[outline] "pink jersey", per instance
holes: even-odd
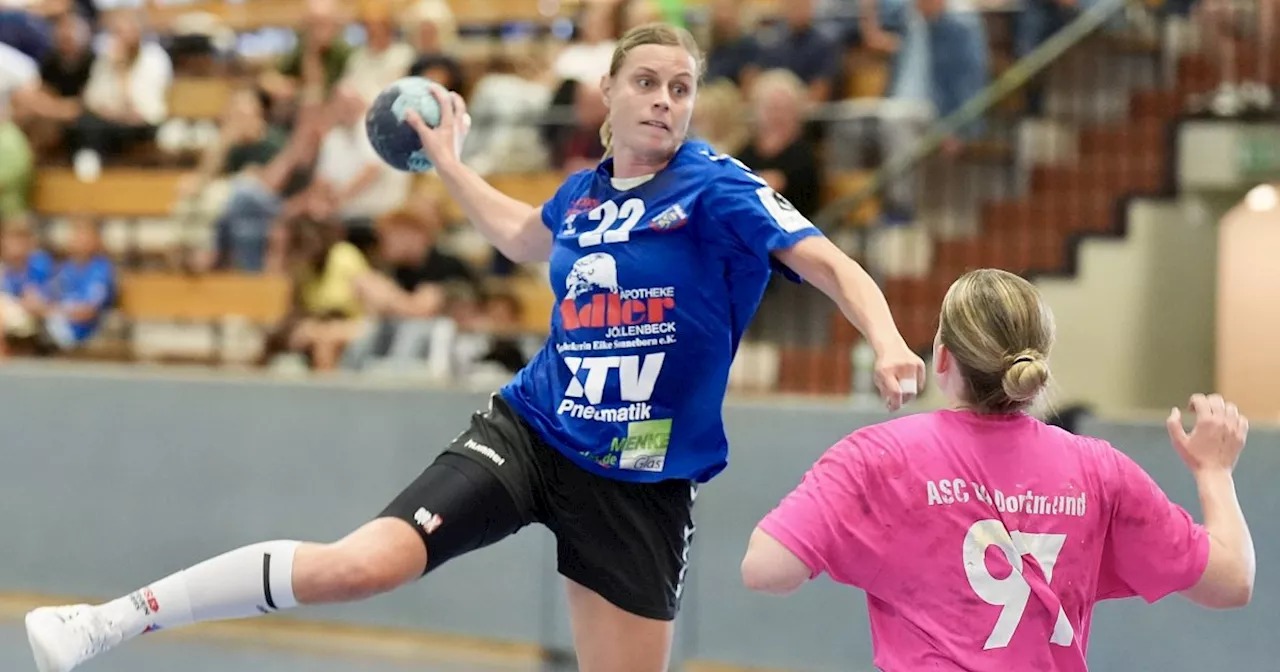
[[[912,415],[859,430],[830,448],[779,506],[761,522],[761,528],[804,561],[815,578],[822,573],[867,592],[875,665],[886,672],[1035,670],[1041,672],[1085,670],[1091,608],[1100,600],[1140,596],[1150,603],[1196,584],[1208,563],[1209,541],[1206,531],[1168,497],[1135,462],[1102,440],[1075,436],[1025,415],[985,416],[960,410]]]

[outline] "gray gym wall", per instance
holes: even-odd
[[[283,382],[128,370],[10,366],[0,373],[0,424],[5,436],[0,482],[4,545],[0,548],[0,591],[110,598],[211,555],[248,543],[275,538],[334,540],[377,513],[485,403],[487,394],[446,392],[380,384]],[[693,567],[679,628],[679,658],[815,671],[872,669],[863,596],[822,580],[785,600],[750,594],[739,583],[738,567],[750,530],[831,443],[857,427],[885,418],[832,403],[821,405],[774,401],[730,403],[725,412],[732,443],[730,468],[699,494]],[[1150,607],[1137,600],[1102,603],[1095,612],[1089,656],[1094,669],[1188,671],[1223,669],[1263,672],[1280,669],[1280,645],[1272,631],[1280,618],[1280,590],[1270,579],[1280,547],[1280,495],[1270,487],[1280,476],[1280,432],[1254,429],[1237,481],[1260,557],[1255,603],[1234,613],[1199,610],[1177,596]],[[298,617],[413,628],[566,648],[569,636],[550,536],[538,528],[445,566],[437,575],[408,589],[361,604],[295,612]],[[1090,422],[1085,429],[1133,455],[1176,500],[1200,516],[1193,484],[1157,421],[1142,423]]]

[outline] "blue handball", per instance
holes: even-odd
[[[405,121],[406,113],[410,110],[416,111],[428,126],[435,127],[440,123],[441,112],[439,104],[430,87],[435,83],[428,79],[410,76],[395,81],[380,93],[367,110],[365,121],[367,133],[374,150],[385,163],[401,171],[419,173],[430,171],[432,164],[424,150],[417,132]]]

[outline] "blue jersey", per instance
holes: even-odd
[[[42,250],[36,250],[29,255],[24,268],[20,269],[12,268],[4,268],[1,292],[20,299],[30,290],[34,289],[41,297],[46,297],[49,289],[48,285],[55,271],[55,263],[52,257],[46,252]]]
[[[95,333],[101,321],[102,311],[113,302],[116,289],[114,266],[105,256],[96,256],[84,263],[68,261],[61,264],[51,282],[54,298],[60,304],[89,305],[96,311],[93,318],[82,321],[69,322],[69,339],[77,344]]]
[[[796,280],[800,279],[773,260],[771,254],[821,232],[760,178],[735,159],[717,154],[706,143],[690,141],[683,145],[665,169],[629,191],[616,189],[611,182],[612,160],[569,177],[542,210],[542,219],[555,235],[550,261],[550,278],[556,299],[548,342],[501,394],[544,440],[590,472],[626,481],[654,481],[676,478],[706,482],[726,466],[728,448],[721,414],[731,365],[743,333],[758,307],[774,267]]]

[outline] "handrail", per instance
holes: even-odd
[[[839,226],[846,213],[855,211],[876,195],[892,180],[900,176],[937,150],[944,140],[965,125],[976,120],[1004,98],[1018,89],[1068,51],[1089,36],[1128,4],[1129,0],[1103,0],[1084,12],[1008,69],[1002,75],[948,116],[940,120],[908,151],[892,158],[874,174],[865,186],[853,193],[837,198],[825,206],[814,218],[814,223],[823,231],[830,232]]]

